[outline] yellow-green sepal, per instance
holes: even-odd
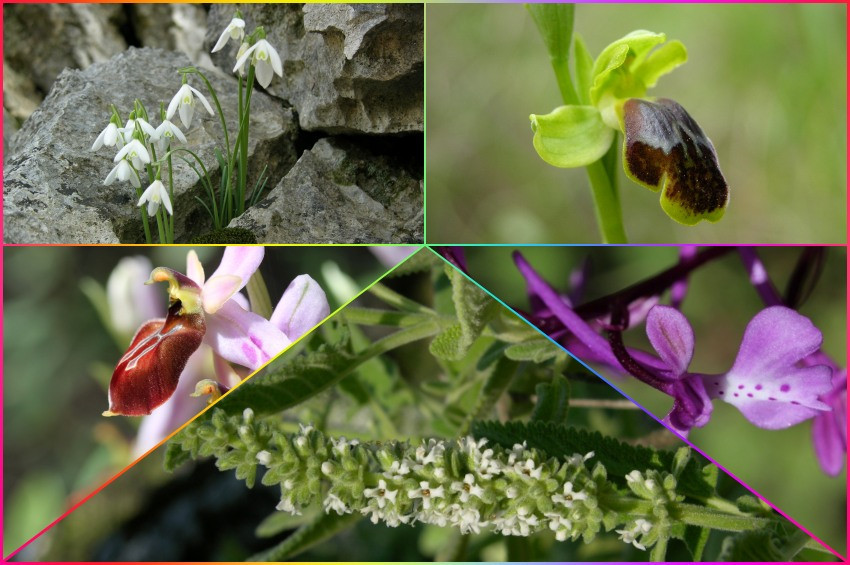
[[[547,115],[530,115],[532,131],[534,131],[533,146],[544,161],[556,167],[569,168],[586,166],[598,160],[607,152],[615,137],[615,131],[604,123],[598,110],[592,106],[562,106]]]

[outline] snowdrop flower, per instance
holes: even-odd
[[[211,52],[214,53],[222,49],[230,39],[241,40],[244,36],[245,21],[239,17],[234,17],[222,33]]]
[[[172,207],[168,193],[161,180],[156,180],[145,190],[136,206],[142,206],[146,201],[148,204],[148,212],[149,216],[155,216],[160,204],[163,204],[169,214],[173,214]]]
[[[116,145],[119,140],[118,132],[119,132],[118,128],[114,123],[110,122],[103,131],[99,134],[92,147],[92,151],[96,151],[105,145],[109,147]]]
[[[252,46],[240,55],[232,72],[242,72],[242,68],[245,64],[249,57],[253,55],[251,63],[255,67],[257,80],[264,89],[269,86],[274,72],[282,78],[283,73],[281,60],[275,48],[264,39],[260,39]]]
[[[167,119],[156,128],[154,135],[150,136],[152,141],[157,141],[160,151],[170,144],[173,137],[176,137],[181,143],[186,143],[187,139],[180,129],[169,120]]]
[[[132,139],[137,124],[146,135],[153,137],[155,134],[155,130],[148,122],[141,118],[129,119],[124,127],[119,130],[122,134],[124,139]]]
[[[121,181],[129,181],[136,188],[140,188],[141,184],[138,175],[135,174],[130,164],[126,159],[122,159],[112,169],[104,181],[104,185],[111,185],[116,178]]]
[[[195,102],[195,95],[200,100],[204,107],[210,115],[215,115],[207,100],[201,92],[187,84],[183,84],[170,102],[166,114],[166,119],[171,120],[178,108],[181,121],[185,127],[189,128],[194,114]]]
[[[132,163],[133,167],[137,170],[141,168],[143,164],[147,164],[151,162],[150,155],[144,144],[134,138],[122,148],[114,158],[114,162],[118,163],[120,161],[125,158]]]

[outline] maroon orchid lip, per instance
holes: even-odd
[[[183,308],[181,301],[176,301],[169,308],[167,318],[149,321],[142,325],[134,337],[127,351],[120,360],[112,376],[109,389],[109,411],[103,412],[105,416],[121,415],[138,416],[150,414],[152,410],[164,403],[176,390],[179,378],[189,358],[199,348],[206,330],[203,313],[180,313]]]
[[[681,105],[672,100],[663,98],[655,102],[638,99],[628,99],[623,106],[623,115],[625,136],[624,153],[624,163],[627,174],[637,182],[655,191],[662,189],[661,203],[663,208],[674,220],[687,225],[693,225],[704,219],[714,222],[721,218],[729,199],[729,188],[720,170],[716,153],[711,142],[700,127]]]

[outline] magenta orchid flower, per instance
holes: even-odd
[[[269,320],[251,311],[245,298],[239,293],[259,267],[264,255],[264,247],[227,247],[217,270],[207,279],[195,251],[190,251],[187,258],[187,275],[162,267],[154,269],[148,282],[168,282],[170,304],[167,318],[146,322],[133,339],[128,350],[119,362],[111,381],[109,395],[110,408],[106,415],[145,415],[164,403],[174,394],[189,359],[202,344],[211,348],[215,355],[216,374],[226,375],[225,387],[232,386],[233,364],[253,372],[269,361],[329,314],[329,306],[322,288],[306,274],[295,278],[284,293]]]
[[[659,305],[651,310],[647,319],[646,329],[650,342],[669,368],[665,375],[669,380],[669,389],[665,391],[674,398],[674,408],[664,420],[680,432],[705,425],[711,414],[711,399],[718,398],[736,407],[752,424],[765,429],[780,429],[790,427],[830,409],[819,397],[831,391],[831,369],[826,365],[802,366],[801,361],[821,348],[822,334],[809,319],[784,306],[773,306],[760,311],[748,324],[735,362],[729,372],[721,375],[699,375],[686,372],[694,351],[694,333],[685,316],[675,308]]]
[[[844,414],[831,417],[844,392],[843,384],[834,380],[835,368],[821,360],[822,335],[809,319],[784,306],[770,306],[757,314],[747,325],[735,363],[726,374],[706,375],[687,372],[694,353],[694,333],[685,316],[674,307],[657,305],[660,293],[635,299],[614,309],[611,315],[590,314],[586,306],[573,307],[571,298],[557,293],[518,252],[513,256],[526,283],[533,311],[526,317],[579,359],[603,365],[620,374],[629,374],[673,398],[673,407],[664,419],[665,424],[684,435],[693,427],[703,427],[711,418],[713,398],[733,404],[754,425],[767,429],[782,429],[815,417],[816,448],[824,470],[841,466],[833,461],[841,459],[847,438],[836,431],[843,430]],[[657,355],[624,346],[620,332],[642,319],[645,314],[647,336]],[[673,297],[678,304],[684,296],[685,281],[668,281],[679,288]],[[598,333],[600,328],[608,329],[608,340]],[[683,260],[695,257],[693,250],[683,254]]]

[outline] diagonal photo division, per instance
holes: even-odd
[[[846,489],[846,443],[845,296],[845,250],[840,247],[765,248],[672,246],[659,248],[611,247],[437,248],[448,262],[458,265],[481,285],[596,372],[610,384],[691,444],[838,555],[846,551],[845,529]]]
[[[833,555],[621,395],[428,249],[420,251],[183,429],[162,447],[52,529],[53,539],[38,558],[107,561],[254,560],[465,561],[481,560],[646,561],[831,559]],[[77,536],[82,528],[97,535]]]
[[[57,520],[218,398],[226,394],[412,252],[417,247],[300,247],[296,248],[249,246],[242,247],[98,248],[17,247],[4,249],[4,324],[7,329],[4,342],[5,374],[17,377],[5,381],[4,481],[5,505],[4,554],[10,555]],[[24,548],[22,559],[37,558]]]

